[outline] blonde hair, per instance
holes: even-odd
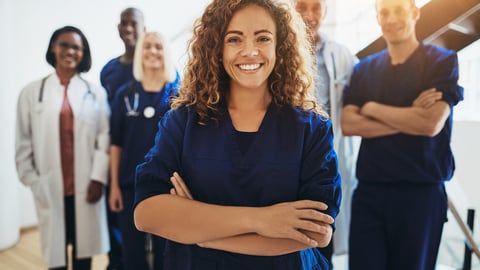
[[[168,41],[161,33],[157,32],[146,32],[141,34],[137,42],[134,55],[133,64],[133,73],[134,77],[137,81],[141,81],[143,78],[143,72],[142,55],[143,47],[145,40],[146,36],[151,36],[149,35],[155,36],[159,39],[162,44],[164,53],[163,52],[164,66],[163,74],[167,82],[171,82],[175,81],[176,77],[176,69],[173,60],[172,60],[170,47]]]
[[[275,23],[277,31],[276,62],[273,70],[268,79],[268,87],[274,104],[278,107],[286,105],[311,110],[317,111],[317,107],[313,93],[314,55],[305,24],[300,16],[293,7],[291,2],[276,0],[213,0],[206,8],[201,18],[196,21],[193,32],[193,36],[189,43],[189,58],[186,68],[183,82],[179,92],[179,97],[173,100],[172,109],[181,106],[195,106],[199,124],[205,124],[210,121],[216,122],[221,119],[229,89],[230,78],[226,72],[221,61],[224,38],[228,26],[234,13],[249,5],[256,5],[265,9],[271,16]]]

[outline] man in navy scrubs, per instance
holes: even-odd
[[[452,177],[455,167],[450,145],[453,106],[463,99],[463,89],[458,84],[458,65],[456,52],[418,42],[415,33],[415,25],[421,13],[413,0],[376,0],[377,19],[388,48],[364,59],[354,69],[350,84],[345,90],[342,126],[344,135],[358,135],[363,137],[357,162],[357,175],[359,184],[353,195],[350,234],[349,264],[351,270],[362,269],[417,270],[434,269],[447,209],[447,199],[444,183]]]

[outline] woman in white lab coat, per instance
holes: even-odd
[[[16,165],[20,181],[31,188],[35,201],[39,224],[42,252],[50,269],[67,269],[67,244],[73,244],[73,269],[90,269],[92,255],[108,252],[109,246],[106,219],[106,208],[104,192],[108,171],[109,127],[108,121],[109,111],[105,91],[80,77],[79,73],[88,71],[91,66],[91,56],[88,42],[83,33],[75,27],[66,26],[55,31],[50,40],[46,55],[47,62],[55,68],[54,72],[42,79],[28,84],[21,92],[18,100],[16,130]]]

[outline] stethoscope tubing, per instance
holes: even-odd
[[[39,104],[43,102],[43,97],[45,82],[47,78],[51,76],[50,74],[42,79],[40,89],[38,100]],[[92,95],[94,101],[96,98],[96,97],[94,93],[91,90],[90,84],[86,80],[79,76],[79,77],[85,84],[87,88],[87,91],[84,96],[83,99],[85,99],[87,95]]]

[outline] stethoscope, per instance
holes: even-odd
[[[127,117],[136,117],[140,115],[140,112],[138,112],[139,100],[139,93],[138,89],[134,86],[135,82],[131,81],[126,92],[124,96],[124,100],[127,111],[126,114]],[[151,106],[148,106],[144,108],[143,114],[145,118],[151,118],[155,116],[155,108]],[[134,93],[133,108],[130,102],[129,96],[132,92]],[[158,101],[157,100],[154,104],[158,103]]]
[[[92,92],[89,84],[86,80],[79,76],[79,77],[85,84],[87,88],[87,92],[84,94],[83,99],[84,100],[89,96],[87,95],[91,95],[93,101],[96,101],[96,97],[95,93]],[[40,104],[43,100],[43,95],[45,82],[47,78],[51,76],[52,75],[47,75],[49,76],[44,77],[41,82],[40,90],[38,100],[38,101]]]

